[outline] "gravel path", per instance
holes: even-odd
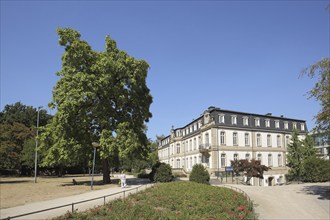
[[[256,212],[261,220],[276,219],[276,220],[281,219],[285,220],[288,219],[297,219],[302,220],[319,219],[330,220],[330,182],[325,183],[317,183],[295,184],[279,186],[269,187],[245,186],[243,185],[230,185],[239,188],[246,192],[254,202],[256,206]]]

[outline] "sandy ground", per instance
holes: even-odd
[[[69,175],[62,177],[37,177],[37,183],[34,183],[34,177],[0,177],[0,208],[7,208],[16,206],[23,205],[33,202],[49,200],[61,197],[67,197],[65,196],[75,195],[91,191],[91,177],[87,175]],[[102,176],[98,175],[94,177],[94,190],[106,189],[106,188],[118,186],[117,184],[112,184],[102,185]],[[72,179],[75,179],[79,185],[73,185]],[[115,178],[111,179],[115,182],[119,181]]]

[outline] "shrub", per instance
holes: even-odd
[[[189,181],[191,181],[204,184],[209,184],[210,176],[208,172],[205,167],[201,164],[198,164],[194,165],[191,173],[189,177]]]
[[[314,157],[313,157],[306,159],[304,162],[304,170],[303,181],[306,182],[322,182],[329,181],[330,179],[330,161]]]
[[[157,182],[171,182],[173,179],[172,171],[170,165],[163,163],[162,162],[156,171],[154,178],[154,181]]]
[[[138,179],[139,178],[149,178],[149,174],[147,174],[145,170],[143,170],[141,171],[137,174]]]

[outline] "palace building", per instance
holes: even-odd
[[[189,173],[195,164],[203,164],[209,172],[213,176],[225,171],[225,168],[231,165],[230,161],[238,159],[253,159],[260,160],[262,164],[271,167],[271,170],[264,173],[264,179],[252,178],[250,182],[252,185],[263,186],[271,186],[285,183],[285,175],[288,171],[286,164],[286,157],[287,147],[290,142],[292,131],[296,129],[299,133],[299,138],[302,140],[307,132],[306,122],[303,120],[287,118],[283,116],[274,116],[270,113],[264,115],[227,110],[213,107],[209,107],[201,116],[181,128],[172,128],[170,135],[160,140],[158,154],[160,161],[169,164],[175,170],[180,170]]]

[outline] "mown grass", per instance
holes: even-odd
[[[145,219],[228,219],[251,219],[252,215],[250,205],[247,199],[244,195],[227,188],[218,187],[190,182],[172,182],[170,183],[158,184],[153,187],[132,195],[124,199],[119,199],[102,206],[83,212],[68,213],[55,219],[61,220],[66,219],[96,219],[100,220],[111,219],[136,219],[140,220]]]

